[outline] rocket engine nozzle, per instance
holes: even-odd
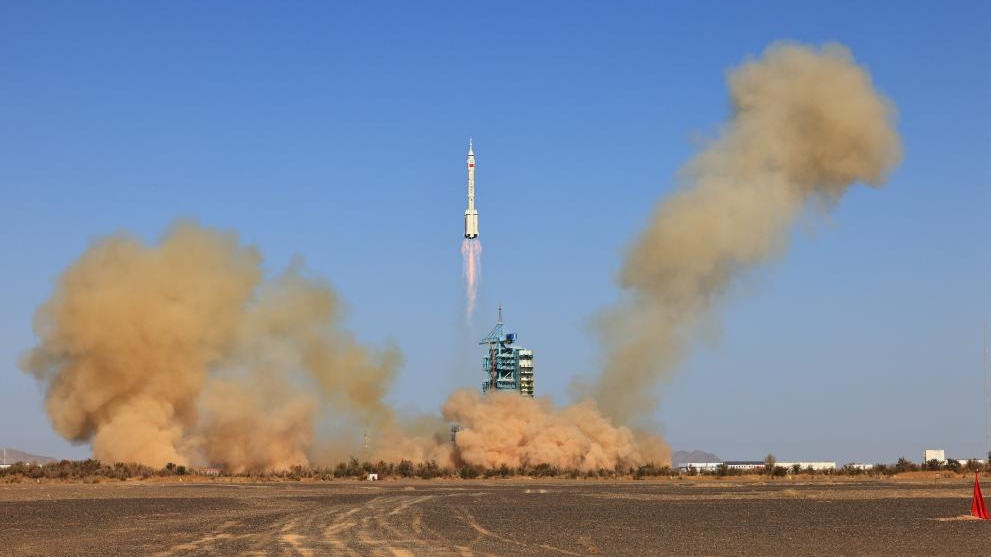
[[[465,226],[464,237],[470,239],[478,238],[478,214],[477,210],[465,210]]]

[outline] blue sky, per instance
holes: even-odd
[[[312,272],[328,278],[350,307],[348,323],[364,341],[398,341],[407,360],[389,397],[400,407],[432,412],[453,388],[480,384],[475,338],[485,334],[501,301],[509,326],[537,355],[537,391],[563,403],[572,374],[595,370],[599,354],[589,330],[589,317],[618,297],[613,281],[623,250],[673,183],[672,176],[728,114],[724,71],[779,39],[843,42],[898,107],[906,157],[884,189],[854,188],[830,216],[811,219],[796,229],[788,256],[748,277],[727,307],[720,331],[698,344],[665,394],[657,417],[675,448],[710,450],[725,458],[759,458],[771,450],[782,460],[890,461],[936,447],[963,458],[984,452],[981,327],[991,315],[991,8],[987,2],[645,3],[170,3],[32,2],[0,5],[0,282],[0,445],[71,458],[89,454],[54,435],[41,408],[42,392],[15,362],[33,344],[32,313],[50,293],[55,277],[97,237],[126,228],[153,242],[177,216],[239,232],[244,241],[260,247],[273,274],[299,254]],[[464,324],[459,255],[465,199],[464,155],[468,136],[474,137],[484,274],[477,318],[471,329]]]

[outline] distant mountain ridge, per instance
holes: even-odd
[[[676,467],[688,463],[717,462],[722,462],[719,457],[712,453],[697,450],[695,451],[674,451],[672,454],[672,466]]]
[[[45,464],[59,460],[51,457],[31,454],[26,452],[11,448],[5,448],[0,451],[0,464],[12,464],[20,462],[28,464]]]

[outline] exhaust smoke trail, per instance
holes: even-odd
[[[713,317],[738,277],[784,253],[792,226],[804,209],[834,206],[852,184],[860,182],[879,187],[901,158],[900,138],[894,128],[895,110],[890,101],[876,92],[866,69],[856,64],[847,48],[832,43],[819,48],[779,42],[768,47],[761,58],[748,60],[727,74],[733,113],[716,138],[681,170],[681,188],[668,196],[655,210],[646,229],[634,242],[623,262],[618,280],[626,301],[602,314],[598,322],[606,358],[603,371],[584,392],[598,402],[602,412],[622,424],[636,423],[651,415],[657,404],[656,386],[669,378],[702,321]]]
[[[350,333],[340,328],[341,303],[324,281],[303,277],[295,264],[273,279],[265,281],[257,249],[239,245],[236,235],[179,222],[153,247],[122,233],[97,241],[59,277],[54,293],[36,312],[34,327],[41,343],[23,357],[20,366],[46,386],[46,410],[55,430],[68,440],[92,443],[94,457],[107,462],[138,462],[146,464],[226,465],[233,470],[278,469],[307,464],[317,412],[346,416],[358,423],[388,428],[393,411],[381,402],[402,359],[394,347],[380,352],[358,344]]]
[[[372,433],[374,458],[485,466],[546,464],[583,470],[670,463],[670,451],[661,439],[639,428],[657,406],[656,386],[670,376],[701,322],[712,317],[739,276],[783,253],[793,224],[807,206],[831,206],[855,181],[880,186],[901,156],[892,105],[875,91],[868,75],[842,46],[809,47],[779,43],[727,74],[733,111],[721,134],[683,168],[682,187],[662,202],[625,257],[619,279],[626,300],[599,318],[605,357],[603,372],[584,388],[584,401],[557,409],[548,398],[532,399],[514,394],[459,391],[449,396],[441,415],[401,420],[384,401],[402,359],[398,350],[365,348],[341,327],[341,303],[325,281],[304,277],[297,264],[266,281],[257,249],[241,245],[235,235],[182,222],[151,247],[123,233],[96,242],[60,276],[52,295],[37,311],[33,328],[41,341],[19,364],[46,387],[46,409],[55,430],[69,440],[92,443],[94,457],[108,462],[129,461],[159,466],[166,463],[226,465],[233,470],[280,469],[357,454],[361,430]],[[481,243],[467,237],[462,245],[467,317],[472,317],[480,278]],[[317,439],[317,420],[330,415],[343,425]],[[462,426],[452,445],[447,422]]]
[[[466,309],[466,317],[469,321],[473,314],[477,295],[477,291],[481,276],[481,257],[482,247],[479,239],[464,239],[461,247],[461,251],[463,262],[463,275],[465,283]]]

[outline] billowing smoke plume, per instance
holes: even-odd
[[[380,353],[358,345],[350,334],[340,329],[341,305],[326,283],[303,277],[294,265],[272,281],[265,282],[257,250],[239,245],[236,236],[180,222],[154,247],[122,233],[97,242],[60,276],[54,294],[36,313],[35,330],[42,342],[23,358],[21,366],[47,386],[46,409],[56,431],[70,440],[92,442],[94,456],[105,461],[134,461],[149,464],[223,464],[237,470],[306,464],[317,412],[339,413],[368,424],[391,420],[392,412],[381,403],[401,358],[393,348]]]
[[[684,351],[694,328],[711,313],[739,275],[778,256],[785,249],[792,225],[807,206],[834,204],[855,181],[878,187],[900,159],[900,140],[893,126],[895,113],[891,103],[876,91],[866,70],[855,63],[847,49],[836,44],[815,48],[783,43],[770,46],[760,59],[747,61],[727,75],[733,113],[717,138],[683,168],[683,186],[663,201],[654,213],[646,230],[637,238],[622,264],[619,281],[628,298],[622,305],[606,313],[600,321],[607,356],[604,371],[589,391],[604,413],[621,423],[635,423],[656,406],[656,385],[668,377]]]
[[[615,427],[601,415],[593,402],[589,401],[556,409],[549,399],[533,399],[513,393],[493,392],[484,397],[475,391],[463,390],[453,394],[443,406],[444,418],[461,425],[456,440],[458,455],[463,462],[487,468],[503,466],[518,467],[524,464],[549,464],[563,469],[596,470],[670,461],[670,451],[657,438],[636,435],[627,427]]]
[[[353,455],[389,460],[437,461],[441,466],[547,464],[590,469],[641,462],[650,455],[666,458],[656,447],[638,445],[627,428],[613,428],[589,403],[555,411],[548,401],[497,395],[483,399],[475,393],[456,392],[444,407],[444,418],[426,416],[401,420],[382,402],[401,360],[395,349],[378,353],[360,345],[339,326],[341,305],[327,284],[304,276],[295,264],[273,279],[265,280],[256,249],[239,245],[235,235],[180,222],[154,247],[122,233],[97,242],[60,276],[52,297],[37,311],[35,329],[42,342],[22,360],[22,367],[47,385],[46,408],[56,431],[70,440],[92,442],[94,457],[108,462],[133,461],[158,466],[170,462],[195,465],[218,464],[236,470],[286,468],[310,463],[315,454],[325,465]],[[315,424],[325,415],[343,425],[339,443],[317,441]],[[365,430],[373,440],[367,454],[353,442]],[[463,424],[456,446],[450,442],[449,421]]]
[[[593,470],[623,468],[650,463],[659,464],[670,463],[670,449],[658,437],[615,425],[599,412],[592,400],[559,408],[547,397],[534,399],[511,392],[491,391],[485,395],[473,390],[458,390],[451,395],[442,407],[443,419],[422,416],[415,421],[381,431],[372,454],[375,459],[395,462],[404,459],[418,462],[436,461],[439,465],[457,467],[465,464],[489,468],[505,465],[512,468],[548,464],[563,469]],[[447,428],[452,422],[459,427],[453,446]]]
[[[326,283],[304,276],[296,264],[267,282],[256,250],[239,245],[237,237],[187,223],[175,226],[156,247],[122,234],[99,241],[61,275],[52,297],[38,310],[34,327],[41,344],[24,357],[21,365],[47,386],[46,409],[57,432],[71,440],[92,442],[95,457],[107,461],[228,465],[233,470],[279,468],[359,454],[354,441],[364,429],[374,436],[368,457],[449,465],[510,466],[545,464],[584,470],[669,462],[669,451],[658,438],[630,430],[654,409],[657,384],[670,375],[695,329],[715,308],[740,274],[775,257],[785,249],[792,225],[806,206],[834,204],[853,182],[880,185],[900,157],[899,139],[893,128],[894,111],[843,47],[810,48],[780,43],[728,74],[733,113],[718,138],[684,168],[684,186],[662,203],[624,261],[619,280],[628,300],[601,317],[606,359],[603,373],[588,387],[586,401],[558,409],[548,401],[496,393],[455,392],[443,407],[443,416],[400,420],[383,402],[401,359],[395,348],[377,351],[362,346],[340,326],[341,305]],[[477,244],[464,244],[470,315],[478,276]],[[333,439],[316,439],[321,417],[353,429]],[[451,420],[462,426],[452,446],[447,428]]]

